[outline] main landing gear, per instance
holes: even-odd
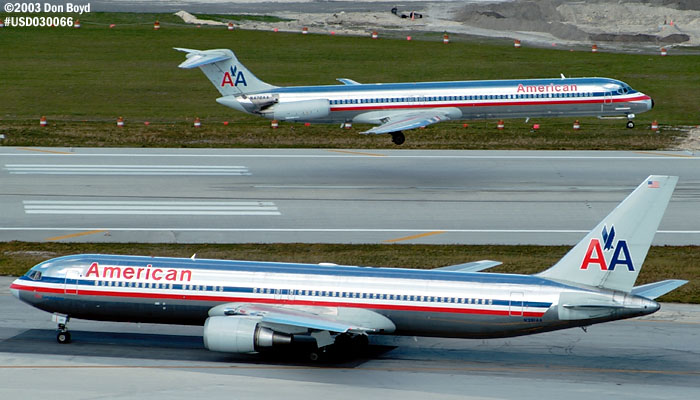
[[[58,330],[56,338],[58,343],[63,344],[67,344],[71,342],[71,335],[68,330],[67,325],[71,317],[65,315],[55,314],[52,317],[52,321],[58,323]]]
[[[397,145],[400,145],[404,143],[405,141],[405,135],[400,131],[396,131],[398,132],[393,132],[391,133],[392,137],[392,142]]]
[[[336,336],[332,345],[316,348],[309,349],[306,353],[306,359],[311,362],[339,362],[360,357],[366,353],[369,345],[369,341],[367,335],[359,334],[360,335],[341,334]]]

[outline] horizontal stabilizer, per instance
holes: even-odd
[[[662,296],[666,294],[689,282],[685,280],[665,280],[657,282],[634,287],[631,292],[632,294],[647,298],[652,300]]]
[[[209,50],[203,51],[191,49],[179,48],[173,48],[176,50],[186,52],[186,56],[187,60],[181,63],[178,68],[189,69],[203,66],[232,58],[233,54],[229,51],[219,50]]]
[[[459,264],[436,268],[432,270],[459,272],[477,272],[491,268],[502,264],[502,262],[489,260],[481,260],[479,261],[471,262],[467,263]]]

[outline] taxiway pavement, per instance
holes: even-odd
[[[360,243],[531,244],[553,245],[575,243],[650,174],[680,175],[680,181],[654,241],[656,245],[700,244],[700,156],[682,152],[510,151],[482,151],[214,149],[170,149],[18,148],[0,148],[0,240],[52,241],[205,243],[282,242]]]
[[[398,337],[372,337],[369,356],[334,365],[312,365],[287,359],[208,352],[202,345],[202,327],[115,323],[72,320],[73,343],[64,346],[55,342],[55,327],[50,321],[50,315],[24,304],[10,295],[8,287],[13,278],[0,277],[0,379],[0,398],[94,399],[99,398],[160,400],[204,398],[259,399],[359,398],[446,399],[534,399],[565,398],[569,400],[600,398],[629,399],[691,399],[700,397],[700,344],[697,333],[700,326],[700,306],[663,304],[661,311],[648,317],[591,326],[586,333],[579,328],[530,336],[502,339],[480,340]]]

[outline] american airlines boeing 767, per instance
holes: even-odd
[[[187,69],[199,67],[222,95],[216,101],[221,104],[245,113],[259,115],[274,120],[325,123],[363,123],[379,125],[364,132],[366,134],[391,134],[393,143],[400,145],[406,140],[402,131],[423,127],[443,121],[453,120],[577,116],[619,116],[628,118],[627,127],[633,128],[635,114],[650,110],[653,106],[652,99],[621,81],[608,78],[573,78],[531,79],[361,84],[348,78],[338,78],[342,85],[279,87],[261,81],[240,63],[232,51],[227,49],[201,50],[175,48],[186,53],[187,60],[178,66]]]
[[[10,290],[19,299],[35,307],[53,313],[58,326],[57,341],[67,344],[71,339],[67,326],[70,318],[172,324],[204,324],[203,343],[211,351],[238,353],[269,351],[299,343],[313,343],[309,355],[313,359],[329,349],[366,342],[369,334],[433,336],[460,338],[490,338],[516,336],[589,325],[655,313],[660,307],[654,299],[686,283],[682,280],[669,280],[638,286],[634,285],[677,181],[677,177],[649,176],[632,193],[560,260],[553,267],[534,275],[522,275],[479,272],[501,263],[485,260],[427,270],[221,260],[88,254],[59,257],[40,263],[12,283]]]

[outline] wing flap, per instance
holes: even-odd
[[[416,112],[401,114],[395,114],[387,118],[386,122],[378,126],[363,132],[365,134],[383,134],[419,128],[451,119],[446,114],[433,110],[422,112]]]
[[[392,331],[396,328],[393,323],[385,317],[377,313],[367,310],[338,307],[302,307],[278,305],[240,303],[229,303],[214,307],[209,312],[209,316],[233,316],[237,315],[244,316],[259,317],[263,323],[285,325],[323,331],[341,333],[350,332],[355,333],[385,331]]]
[[[490,260],[481,260],[478,261],[435,268],[433,270],[447,271],[467,273],[470,272],[477,272],[491,268],[502,264],[502,262]]]

